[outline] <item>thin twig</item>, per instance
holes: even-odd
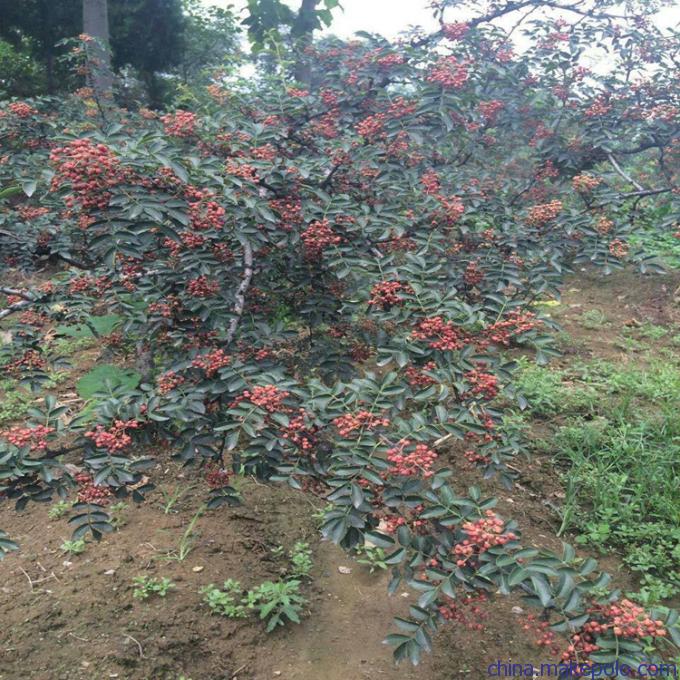
[[[70,631],[67,635],[76,639],[80,641],[87,642],[91,641],[90,640],[85,638],[80,637],[71,632]]]
[[[28,581],[29,584],[31,589],[31,592],[34,592],[34,585],[32,580],[26,571],[21,567],[19,567],[19,569],[24,575]]]
[[[623,169],[618,163],[616,159],[611,152],[607,152],[607,157],[610,162],[618,174],[624,179],[634,186],[638,191],[645,192],[646,190],[645,188],[623,170]]]
[[[231,676],[231,680],[235,680],[236,679],[239,672],[247,667],[247,664],[243,664],[243,665],[234,671]]]
[[[448,434],[443,436],[436,440],[433,444],[433,448],[437,448],[445,443],[449,441],[454,437],[454,433],[450,433]]]
[[[142,646],[139,641],[130,635],[125,633],[124,637],[129,639],[136,643],[138,647],[140,658],[144,659],[145,657]]]

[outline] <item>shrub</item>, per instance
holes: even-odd
[[[632,225],[625,208],[654,196],[678,206],[677,177],[660,166],[654,188],[638,189],[615,158],[639,153],[663,165],[675,137],[677,86],[669,36],[661,36],[633,17],[625,29],[644,50],[630,52],[600,6],[568,26],[545,18],[532,25],[532,43],[520,59],[512,54],[510,38],[487,17],[399,46],[371,38],[357,44],[331,41],[308,52],[318,66],[313,90],[282,86],[279,77],[219,99],[199,98],[196,110],[155,114],[95,109],[78,97],[10,103],[0,119],[3,185],[22,190],[29,202],[7,206],[0,222],[0,246],[6,265],[29,269],[48,256],[66,267],[55,279],[25,290],[3,289],[8,301],[0,317],[17,319],[4,372],[38,389],[59,360],[42,342],[47,327],[78,325],[94,313],[119,316],[140,377],[108,385],[79,417],[63,418],[67,408],[49,397],[26,426],[1,432],[0,489],[20,507],[80,483],[57,459],[64,450],[86,470],[80,480],[88,490],[70,521],[78,537],[112,530],[106,507],[112,495],[144,500],[142,445],[168,441],[158,453],[204,468],[208,509],[239,502],[233,475],[250,474],[323,496],[332,506],[324,515],[321,533],[349,550],[369,541],[386,552],[385,563],[393,568],[392,590],[405,580],[421,594],[390,638],[397,658],[416,661],[460,594],[488,595],[519,589],[567,639],[561,656],[615,660],[620,649],[635,659],[680,637],[672,611],[645,613],[606,588],[610,578],[567,546],[559,554],[522,547],[517,523],[494,514],[495,499],[457,488],[453,471],[440,464],[444,444],[458,438],[481,473],[512,485],[510,462],[522,443],[503,427],[502,403],[515,398],[514,364],[505,360],[506,349],[524,345],[542,362],[554,355],[549,323],[532,302],[558,293],[564,270],[587,261],[609,272],[629,260],[652,272],[656,265],[627,242]],[[296,618],[303,603],[296,579],[259,587],[248,601],[271,626]],[[655,64],[654,85],[589,73],[578,63],[584,47],[605,44],[639,75]],[[615,625],[619,609],[642,627]],[[106,341],[114,351],[123,339],[114,330]],[[15,546],[0,541],[0,555]]]

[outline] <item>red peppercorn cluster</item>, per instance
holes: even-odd
[[[166,114],[160,119],[163,124],[165,134],[180,138],[187,138],[193,136],[196,131],[197,119],[196,114],[186,111],[178,111],[173,114]]]
[[[476,262],[470,262],[467,266],[463,276],[465,283],[470,286],[473,287],[477,285],[483,281],[485,276],[483,271],[479,268],[479,264]]]
[[[401,65],[405,63],[406,59],[403,55],[395,54],[389,54],[380,57],[376,59],[376,62],[379,67],[386,69]]]
[[[368,140],[371,140],[381,136],[384,131],[384,126],[386,119],[386,115],[383,113],[378,113],[376,114],[370,115],[356,125],[355,129],[358,134]]]
[[[231,262],[234,256],[229,244],[223,242],[214,244],[212,252],[214,256],[219,262],[224,263]]]
[[[0,431],[0,438],[4,438],[11,444],[19,448],[28,447],[33,451],[44,450],[47,446],[47,438],[51,433],[55,432],[55,428],[43,426],[36,426],[34,427],[13,427],[4,431]]]
[[[14,305],[19,303],[23,301],[25,299],[24,298],[18,295],[11,295],[11,294],[6,296],[6,300],[8,305]],[[26,292],[28,291],[22,290],[22,292]]]
[[[303,453],[310,453],[315,447],[317,442],[316,435],[318,431],[318,427],[309,423],[309,416],[304,409],[299,409],[298,415],[290,418],[289,424],[283,431],[282,438],[286,439],[302,450]]]
[[[602,179],[588,174],[581,174],[572,178],[572,185],[575,190],[582,193],[587,193],[591,191],[601,184]]]
[[[16,209],[18,213],[22,220],[31,221],[49,213],[49,209],[44,207],[21,206]]]
[[[425,388],[437,383],[436,379],[426,374],[426,371],[432,372],[436,370],[437,367],[435,362],[428,362],[421,368],[410,366],[405,369],[405,375],[410,385],[414,387]]]
[[[217,102],[222,104],[228,99],[230,94],[228,90],[216,84],[211,84],[206,87],[206,90],[211,97]]]
[[[291,97],[300,98],[309,97],[309,91],[304,89],[296,88],[288,88],[287,94]]]
[[[83,503],[89,503],[101,505],[107,505],[113,495],[111,490],[108,486],[95,485],[91,476],[86,473],[78,473],[74,478],[79,487],[77,501]]]
[[[414,339],[420,340],[429,341],[429,348],[445,351],[452,351],[462,349],[465,345],[464,336],[454,325],[452,321],[446,321],[441,317],[437,316],[421,320],[411,334]]]
[[[340,133],[338,125],[340,117],[340,111],[337,109],[333,109],[322,116],[311,121],[310,126],[310,130],[314,135],[328,139],[334,139],[338,137]]]
[[[193,359],[192,366],[204,370],[207,378],[212,378],[217,372],[217,371],[226,366],[231,362],[231,358],[225,354],[224,349],[218,348],[206,354],[199,355]]]
[[[285,399],[290,396],[290,392],[280,389],[273,385],[267,385],[263,386],[255,386],[250,390],[246,390],[232,402],[231,407],[233,407],[244,401],[249,401],[253,404],[271,413],[278,412],[284,412],[288,410],[284,403]]]
[[[272,144],[266,144],[258,147],[254,147],[250,149],[249,154],[253,159],[264,161],[271,162],[275,160],[278,154],[277,150]]]
[[[480,102],[478,108],[480,115],[484,118],[486,123],[489,124],[493,123],[496,119],[499,113],[505,106],[504,102],[497,100],[489,100],[491,101]]]
[[[586,109],[585,114],[588,117],[597,117],[604,116],[612,110],[612,106],[610,102],[604,97],[600,96]]]
[[[471,387],[466,394],[490,400],[497,396],[499,390],[498,379],[495,375],[487,373],[477,369],[465,373],[464,377]]]
[[[225,169],[227,173],[236,177],[253,182],[258,182],[259,179],[256,168],[249,164],[245,163],[241,163],[231,160],[226,163]]]
[[[359,342],[355,342],[350,346],[349,351],[349,356],[356,362],[361,362],[365,361],[371,357],[373,353],[371,347],[364,343]]]
[[[339,93],[333,90],[328,88],[324,88],[320,93],[321,99],[325,105],[331,108],[335,108],[339,102]]]
[[[508,63],[513,59],[515,55],[513,49],[509,48],[502,48],[497,51],[495,56],[497,60],[501,63]]]
[[[270,208],[278,214],[281,221],[280,228],[286,231],[290,231],[301,224],[303,220],[302,207],[302,201],[298,198],[292,198],[283,198],[273,199],[269,201]]]
[[[417,103],[413,100],[409,100],[403,97],[396,97],[390,104],[386,112],[386,116],[392,119],[396,119],[414,114],[418,107]]]
[[[189,203],[189,212],[191,227],[196,230],[220,229],[224,226],[226,211],[220,204],[203,196],[200,200]]]
[[[8,108],[10,112],[19,118],[27,118],[38,114],[37,110],[24,102],[14,102],[9,104]]]
[[[17,373],[23,370],[37,370],[39,371],[47,369],[47,362],[37,350],[27,350],[23,355],[23,356],[3,366],[3,370],[9,374]]]
[[[370,430],[381,426],[385,427],[389,426],[390,421],[386,418],[375,415],[368,411],[363,410],[353,414],[347,414],[337,417],[332,421],[338,430],[339,434],[343,437],[349,437],[354,431],[367,429]]]
[[[218,281],[209,280],[204,274],[194,279],[190,280],[187,285],[187,291],[192,297],[201,298],[206,298],[214,296],[218,293],[220,287]]]
[[[208,467],[205,477],[207,485],[212,489],[221,488],[228,485],[232,475],[225,469],[213,465]]]
[[[148,313],[151,315],[158,315],[164,318],[171,318],[176,305],[174,303],[162,302],[153,302],[148,305]]]
[[[400,237],[393,237],[386,241],[380,244],[383,251],[388,252],[407,252],[417,250],[417,244],[414,240],[407,236],[402,236]]]
[[[473,557],[481,554],[493,547],[504,545],[518,538],[513,532],[504,533],[504,522],[490,510],[486,510],[486,518],[481,518],[473,522],[467,522],[462,525],[462,529],[468,537],[453,547],[453,552],[457,559],[456,562],[458,566],[463,566]]]
[[[480,631],[484,630],[484,625],[480,622],[485,616],[485,611],[478,605],[489,601],[484,591],[478,593],[474,594],[465,594],[459,597],[455,600],[447,600],[446,604],[439,605],[438,610],[441,616],[448,622],[454,622],[461,625],[470,630],[475,631]]]
[[[554,200],[545,204],[531,206],[527,219],[527,223],[534,226],[538,226],[543,225],[555,219],[563,209],[562,201]]]
[[[639,641],[646,637],[665,638],[668,633],[662,620],[653,620],[643,608],[627,599],[623,599],[619,602],[609,605],[596,604],[588,610],[592,618],[583,625],[580,630],[570,636],[570,644],[562,654],[562,661],[566,663],[576,660],[582,660],[591,654],[600,650],[600,646],[596,644],[596,638],[611,631],[617,638],[624,638]]]
[[[599,623],[591,621],[584,624],[583,629],[587,632],[600,635],[609,629],[618,637],[641,640],[646,637],[667,637],[667,631],[662,620],[653,620],[644,608],[627,599],[623,599],[619,602],[605,606],[596,605],[592,611],[601,619]]]
[[[442,196],[436,196],[437,199],[442,206],[445,219],[448,225],[453,225],[458,221],[465,210],[463,203],[457,196],[448,197]]]
[[[305,250],[305,254],[308,259],[321,259],[324,250],[341,242],[343,239],[332,230],[327,219],[313,221],[306,230],[301,234],[301,238],[304,244]]]
[[[442,25],[442,32],[445,37],[450,40],[455,41],[459,40],[465,36],[469,29],[469,24],[464,22],[455,22],[451,23],[446,23]]]
[[[423,175],[420,181],[424,188],[424,193],[428,195],[435,195],[439,193],[440,189],[440,179],[438,174],[433,170],[428,170]]]
[[[484,336],[491,342],[507,346],[510,344],[510,340],[524,333],[534,329],[537,324],[536,315],[531,312],[510,311],[503,319],[498,321],[484,329]]]
[[[489,456],[483,455],[479,453],[473,449],[469,449],[464,452],[464,456],[469,463],[476,464],[485,464],[489,463],[491,459]]]
[[[560,655],[560,649],[556,643],[556,635],[550,628],[550,621],[538,621],[535,615],[529,613],[522,628],[526,631],[532,631],[535,636],[535,643],[540,647],[549,648],[554,657]]]
[[[463,86],[468,79],[470,61],[460,61],[454,56],[442,56],[430,70],[426,77],[427,82],[439,84],[444,88],[459,89]]]
[[[18,320],[19,324],[26,325],[41,327],[47,323],[48,319],[47,315],[33,311],[28,310],[24,312],[20,315]]]
[[[403,440],[395,447],[387,451],[387,460],[395,466],[392,472],[397,475],[404,476],[415,476],[424,478],[428,478],[434,475],[432,468],[438,456],[436,452],[431,449],[425,444],[417,444],[411,452],[405,454],[405,450],[411,446],[411,442],[407,440]]]
[[[596,229],[601,235],[605,235],[609,233],[614,227],[614,222],[610,219],[605,216],[601,216],[598,220],[596,225]]]
[[[414,292],[408,284],[404,284],[398,281],[383,281],[374,285],[371,290],[371,296],[368,302],[369,305],[382,307],[380,308],[387,309],[396,304],[403,302],[403,298],[398,294],[401,292],[408,294]]]
[[[53,149],[50,154],[50,160],[57,168],[51,183],[51,190],[55,191],[65,184],[69,184],[74,194],[66,199],[67,206],[72,207],[79,202],[83,210],[103,209],[108,206],[111,195],[110,189],[121,183],[125,175],[118,160],[106,145],[94,143],[91,139],[77,139],[64,146]]]
[[[132,443],[132,438],[126,431],[130,429],[136,429],[140,427],[140,423],[135,420],[121,421],[123,420],[115,420],[113,426],[107,429],[99,423],[92,431],[85,432],[85,436],[93,441],[97,448],[106,449],[111,452],[119,451],[124,449]]]
[[[628,253],[630,248],[629,245],[619,239],[615,239],[610,242],[608,249],[611,255],[618,258],[624,258]]]
[[[185,382],[185,378],[183,376],[179,375],[173,371],[169,371],[157,378],[158,391],[162,394],[166,394],[179,386]]]

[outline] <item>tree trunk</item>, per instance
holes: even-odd
[[[96,40],[96,42],[88,46],[88,59],[90,63],[92,85],[98,97],[110,98],[112,94],[113,78],[111,67],[109,40],[109,29],[107,0],[83,0],[83,32]]]
[[[295,49],[297,54],[295,66],[295,79],[309,88],[310,88],[312,79],[310,59],[305,55],[305,49],[312,44],[313,32],[316,25],[315,9],[321,0],[303,0],[291,32],[292,36],[295,40]]]

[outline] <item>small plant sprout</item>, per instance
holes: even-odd
[[[194,529],[198,520],[203,514],[205,508],[203,505],[194,515],[187,526],[180,539],[177,551],[171,553],[166,556],[167,559],[182,561],[186,559],[193,549],[196,536]]]
[[[67,540],[63,542],[61,546],[61,550],[71,555],[78,555],[83,553],[86,549],[87,545],[85,539],[81,539],[74,540]]]
[[[127,503],[121,501],[109,507],[110,520],[110,524],[117,530],[126,525],[128,520],[124,516],[125,511],[127,511],[129,507]]]
[[[300,580],[290,580],[277,582],[266,581],[254,589],[249,591],[246,597],[247,608],[254,609],[259,615],[259,619],[267,621],[266,631],[271,632],[278,626],[283,626],[288,622],[299,623],[302,610],[307,601],[300,593]]]
[[[295,578],[309,577],[311,571],[313,567],[312,552],[307,542],[297,541],[289,553],[290,563],[290,575]]]
[[[283,557],[285,553],[285,549],[284,546],[280,545],[271,549],[271,553],[272,555],[275,559],[279,559]]]
[[[385,570],[389,567],[385,561],[386,555],[385,550],[377,546],[365,545],[357,547],[357,553],[358,557],[357,562],[362,565],[369,567],[369,571],[371,574],[378,570]]]
[[[246,617],[248,613],[246,608],[243,604],[242,593],[242,588],[240,582],[232,579],[229,579],[224,582],[222,590],[212,583],[201,589],[200,593],[203,595],[203,601],[210,608],[213,613],[233,619]]]
[[[72,503],[62,500],[53,504],[50,508],[48,512],[48,517],[53,520],[57,520],[62,518],[68,513],[72,506]]]
[[[167,577],[160,578],[145,576],[139,576],[132,579],[135,586],[133,590],[133,597],[136,599],[145,600],[154,595],[161,597],[165,597],[169,591],[175,587],[174,583]]]

